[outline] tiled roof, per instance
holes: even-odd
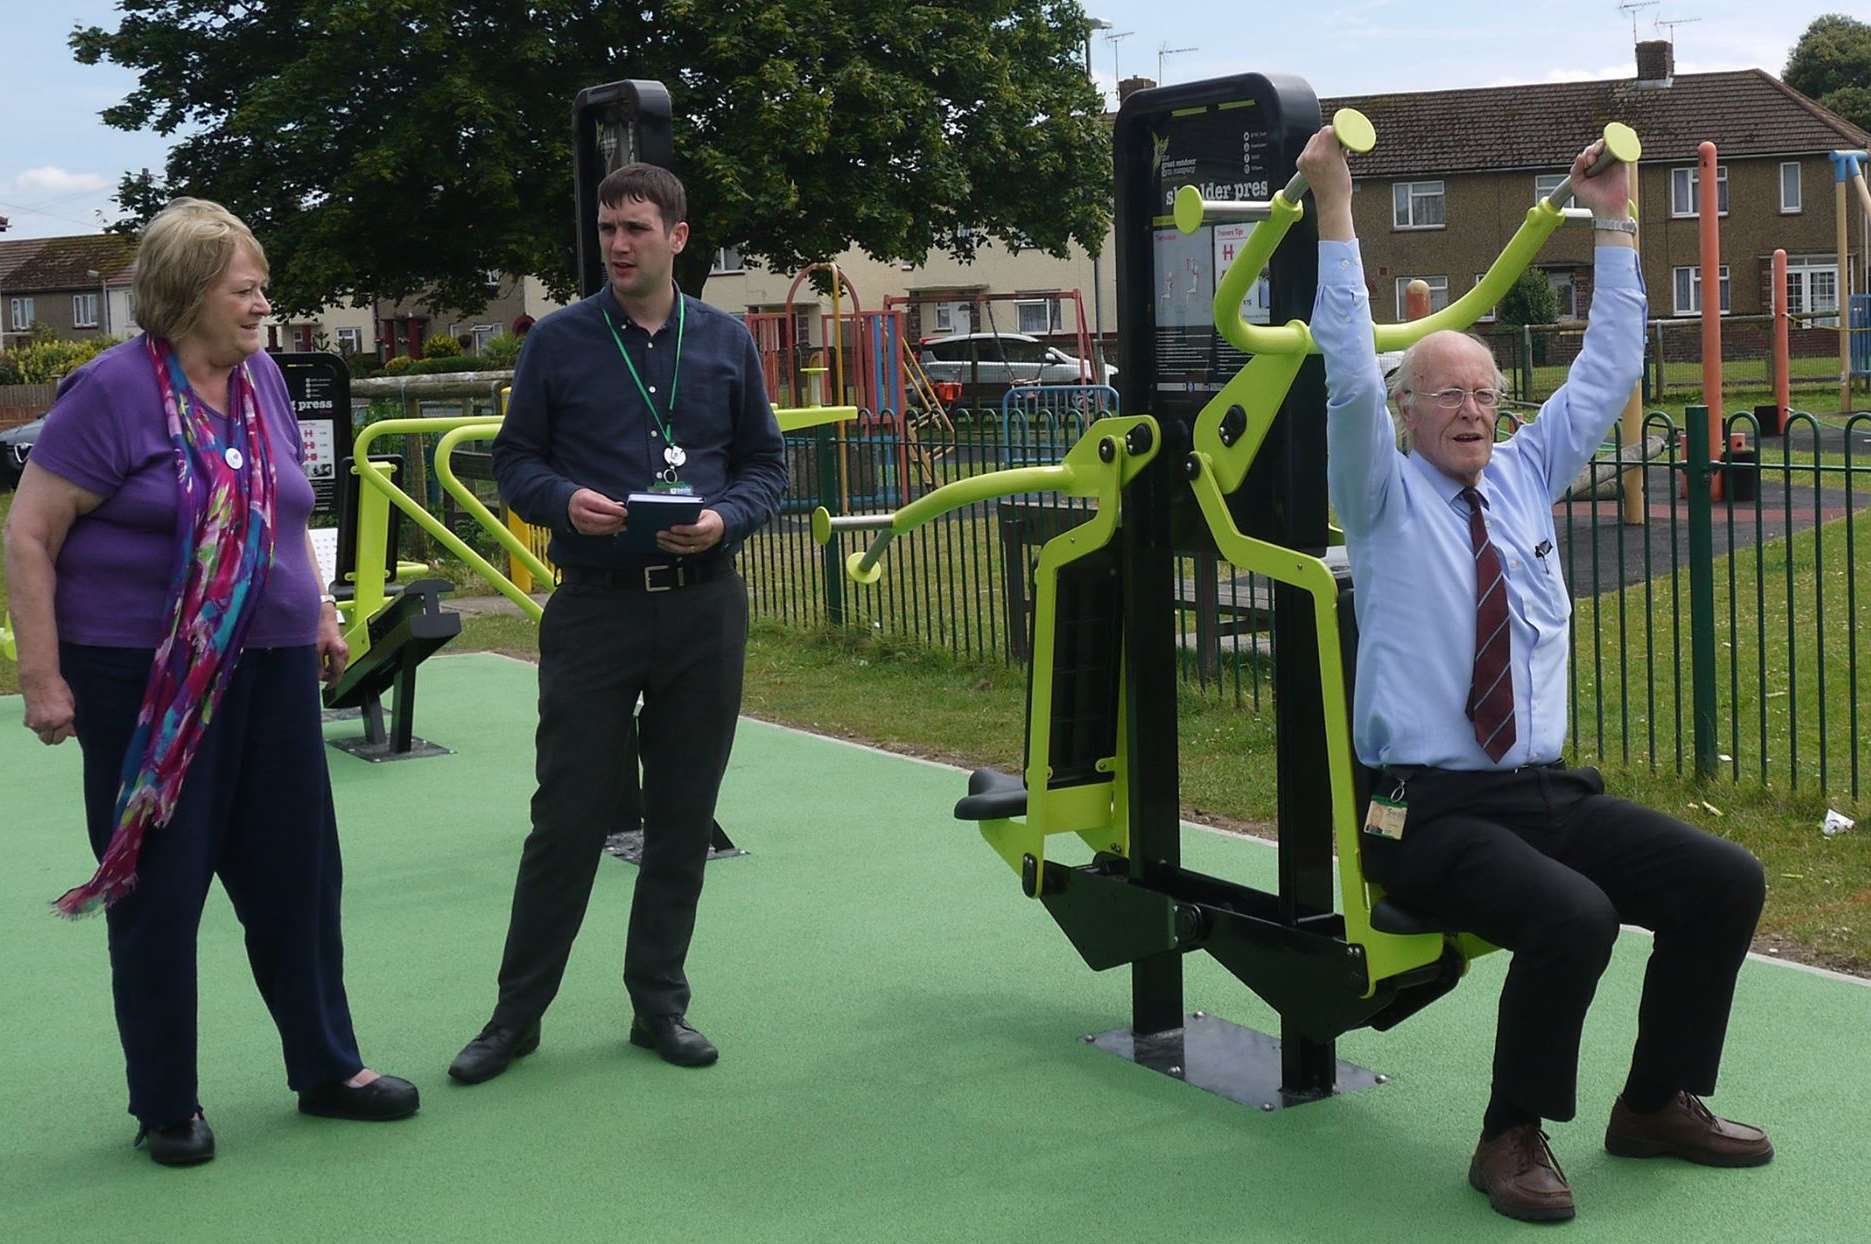
[[[50,292],[95,287],[101,278],[88,276],[88,271],[95,270],[106,279],[114,280],[126,276],[133,268],[139,239],[113,233],[44,239],[40,241],[38,250],[18,265],[6,279],[6,290],[10,293]]]
[[[0,240],[0,290],[3,290],[13,272],[20,266],[35,255],[44,244],[45,239],[18,239],[16,240]]]
[[[1369,116],[1378,134],[1377,148],[1353,160],[1354,176],[1501,171],[1532,169],[1559,171],[1610,121],[1623,121],[1637,131],[1644,147],[1644,163],[1694,161],[1700,141],[1714,140],[1722,158],[1819,153],[1871,144],[1871,135],[1803,96],[1760,69],[1676,76],[1670,86],[1639,85],[1635,78],[1321,99],[1322,112],[1328,119],[1338,107],[1353,106]]]

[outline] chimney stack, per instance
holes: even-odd
[[[1663,88],[1672,85],[1674,69],[1673,45],[1664,39],[1636,43],[1636,56],[1637,82],[1640,87]]]
[[[1153,88],[1157,85],[1155,81],[1146,77],[1134,76],[1122,80],[1118,86],[1118,92],[1120,104],[1130,96],[1138,91]]]

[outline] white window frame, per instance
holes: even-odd
[[[483,271],[483,282],[487,296],[491,299],[499,297],[503,278],[502,272],[497,269]]]
[[[1699,216],[1699,164],[1670,169],[1670,214],[1672,218],[1695,218]],[[1727,166],[1718,164],[1716,170],[1718,218],[1729,214],[1729,183]]]
[[[1789,256],[1787,263],[1788,291],[1788,309],[1791,314],[1824,315],[1828,319],[1807,321],[1807,327],[1836,327],[1839,297],[1839,282],[1836,256]],[[1813,295],[1814,277],[1826,276],[1831,278],[1831,295],[1826,306],[1815,306]]]
[[[1676,266],[1672,271],[1672,294],[1675,316],[1693,316],[1701,314],[1701,265]],[[1731,315],[1732,295],[1729,265],[1721,265],[1718,270],[1721,304],[1720,315]],[[1684,274],[1688,274],[1686,286]]]
[[[1570,322],[1578,320],[1578,293],[1575,269],[1541,269],[1554,294],[1558,322]],[[1567,292],[1565,305],[1561,305],[1560,292],[1557,282],[1563,280]]]
[[[934,326],[937,333],[948,334],[953,333],[953,314],[951,305],[946,303],[937,303],[934,309]]]
[[[20,331],[32,329],[36,323],[36,313],[35,300],[32,296],[10,297],[8,312],[10,323],[10,331]]]
[[[1779,164],[1778,182],[1779,188],[1779,209],[1781,214],[1799,214],[1803,212],[1803,192],[1801,163],[1797,161],[1786,161]],[[1792,186],[1793,193],[1789,203],[1787,174],[1789,170],[1793,171]]]
[[[1393,182],[1393,228],[1397,230],[1434,230],[1447,228],[1447,205],[1446,182],[1440,179]],[[1432,197],[1442,200],[1442,221],[1416,224],[1417,200]],[[1399,205],[1398,196],[1401,191],[1403,202]]]
[[[745,264],[737,248],[729,245],[718,249],[711,263],[710,275],[744,273],[746,269]]]
[[[1488,307],[1485,313],[1476,317],[1477,322],[1495,322],[1498,317],[1498,304]],[[1473,288],[1477,288],[1481,285],[1486,274],[1485,272],[1479,272],[1474,275]]]
[[[1407,286],[1412,280],[1421,279],[1430,287],[1430,313],[1433,314],[1449,304],[1449,285],[1447,275],[1427,275],[1413,274],[1395,278],[1395,320],[1400,323],[1405,321],[1405,303]],[[1437,303],[1438,292],[1441,296],[1441,303]]]
[[[1537,174],[1534,179],[1534,200],[1536,204],[1549,197],[1554,189],[1566,179],[1567,173]]]
[[[362,329],[355,326],[342,326],[334,329],[334,337],[339,353],[346,356],[362,353]]]
[[[1044,299],[1015,299],[1016,317],[1016,331],[1030,335],[1038,336],[1063,331],[1063,313],[1060,299],[1048,298]],[[1025,313],[1038,307],[1045,322],[1045,327],[1029,328],[1024,321]]]
[[[97,328],[99,324],[98,309],[98,293],[93,292],[72,293],[72,325],[74,329],[89,328]]]

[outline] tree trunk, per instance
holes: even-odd
[[[675,259],[675,277],[680,290],[691,296],[700,298],[711,270],[716,248],[699,246],[696,237],[692,232],[687,246]]]

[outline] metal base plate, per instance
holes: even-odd
[[[1139,1039],[1128,1027],[1081,1038],[1100,1049],[1212,1093],[1266,1112],[1307,1104],[1321,1098],[1282,1093],[1281,1039],[1196,1011],[1185,1017],[1185,1027]],[[1388,1082],[1388,1078],[1341,1060],[1337,1061],[1336,1094],[1360,1091]]]
[[[640,864],[643,844],[643,830],[618,831],[607,838],[605,848],[608,853],[631,864]],[[722,849],[711,846],[707,858],[709,862],[724,859],[746,856],[749,852],[737,847]]]
[[[321,710],[321,719],[323,723],[329,723],[343,721],[358,720],[362,718],[362,709],[357,707],[335,709],[327,708]]]
[[[359,737],[328,740],[329,746],[361,759],[374,763],[407,760],[453,754],[452,749],[427,741],[419,737],[412,737],[410,750],[406,752],[394,752],[388,742],[377,744],[370,743],[367,739]]]

